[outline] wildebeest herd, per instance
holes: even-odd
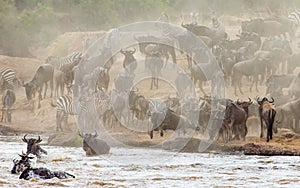
[[[181,32],[170,32],[168,27],[163,27],[165,35],[159,36],[134,34],[133,37],[137,45],[129,49],[120,48],[118,54],[113,54],[110,45],[116,43],[113,34],[105,39],[106,43],[96,56],[90,57],[83,52],[75,52],[64,57],[51,56],[46,59],[45,63],[39,66],[31,81],[25,83],[17,82],[25,87],[26,95],[29,102],[35,98],[35,93],[38,92],[38,107],[40,108],[40,100],[46,97],[48,82],[50,83],[51,95],[54,87],[54,95],[57,99],[56,103],[51,99],[51,105],[57,108],[56,123],[58,131],[63,131],[68,124],[68,115],[79,115],[85,113],[89,117],[82,123],[101,123],[105,126],[112,126],[122,119],[126,122],[137,122],[141,120],[147,122],[149,136],[153,139],[153,131],[159,131],[162,137],[165,130],[182,130],[184,135],[188,128],[203,134],[207,129],[212,140],[218,133],[225,143],[233,140],[245,140],[247,135],[247,118],[252,117],[259,119],[261,123],[259,133],[262,138],[265,127],[267,131],[267,142],[273,138],[273,132],[278,132],[277,128],[288,128],[300,133],[299,121],[300,105],[300,75],[295,69],[300,66],[299,53],[295,53],[290,45],[295,44],[297,25],[287,18],[275,16],[267,18],[259,18],[241,22],[240,32],[236,34],[237,39],[231,39],[218,18],[212,18],[212,27],[190,23],[181,22]],[[176,73],[175,87],[177,91],[177,96],[158,100],[148,98],[142,95],[134,85],[135,71],[139,65],[137,53],[144,59],[145,70],[152,75],[150,90],[159,90],[159,78],[163,69],[168,69],[167,63],[171,55],[173,65],[178,66],[181,53],[185,53],[182,71]],[[244,94],[243,90],[250,81],[249,91],[258,92],[258,85],[266,84],[266,95],[246,101],[234,100],[228,98],[219,99],[208,95],[202,86],[208,82],[214,82],[215,66],[211,61],[216,61],[222,72],[227,88],[232,87],[235,95]],[[3,92],[2,120],[12,121],[12,112],[16,97],[11,86],[16,84],[15,75],[9,74],[7,69],[1,67],[1,88]],[[83,146],[87,155],[103,154],[109,152],[109,146],[104,142],[89,139],[96,139],[96,135],[86,134]],[[28,143],[28,152],[19,156],[23,159],[15,161],[15,165],[20,165],[20,161],[25,161],[28,168],[31,150],[38,152],[46,152],[36,145],[41,139],[35,140],[33,144],[24,137],[24,141]],[[110,74],[111,67],[116,64],[115,56],[123,54],[123,72],[113,81]],[[97,151],[88,147],[91,142],[95,145],[102,145],[105,151]],[[198,86],[201,92],[191,95],[190,89],[193,85]],[[53,172],[50,176],[59,177],[64,177],[69,174]],[[193,37],[199,38],[206,47],[198,46]],[[89,113],[91,106],[96,108],[96,114]],[[79,92],[84,93],[83,97],[75,98],[70,95],[77,96]],[[83,76],[75,76],[87,71],[90,73]],[[109,91],[109,86],[113,82],[114,88]],[[209,53],[213,54],[215,58],[211,59]],[[20,177],[28,177],[22,173]],[[204,70],[210,73],[205,75]]]

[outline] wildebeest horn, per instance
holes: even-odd
[[[38,143],[42,141],[42,140],[39,135],[38,138],[36,141],[36,143]]]
[[[95,133],[94,137],[98,137],[96,136],[98,135],[96,130],[94,131]]]
[[[238,104],[242,104],[241,103],[239,99],[238,98],[236,103]]]
[[[132,51],[131,52],[130,50],[131,54],[133,54],[137,51],[136,50],[134,47]]]
[[[25,134],[22,140],[27,143],[28,141],[26,138],[27,134]]]
[[[250,97],[248,97],[249,103],[252,103],[252,101]]]
[[[182,20],[181,26],[185,28],[185,25],[184,25]]]
[[[274,103],[274,99],[275,98],[271,97],[272,101],[267,100],[269,101],[267,102]]]

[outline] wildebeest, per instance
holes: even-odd
[[[259,105],[259,109],[258,109],[260,117],[261,125],[261,134],[260,136],[262,139],[263,135],[263,128],[264,124],[266,125],[267,129],[267,142],[269,142],[269,140],[272,140],[273,132],[273,124],[275,119],[276,113],[274,102],[274,99],[271,100],[273,101],[269,101],[265,96],[262,100],[259,100],[259,98],[257,98],[257,102]]]
[[[2,97],[2,103],[3,105],[2,110],[2,114],[1,121],[2,123],[4,119],[4,122],[8,121],[10,124],[12,120],[12,114],[13,106],[16,101],[16,96],[14,91],[10,89],[6,89]]]
[[[212,46],[218,43],[220,40],[225,39],[227,38],[227,34],[225,32],[221,32],[210,28],[205,26],[199,26],[195,23],[185,24],[181,23],[181,26],[191,32],[197,36],[205,36],[210,38],[211,40],[212,38]]]
[[[157,87],[155,88],[158,89],[158,82],[159,78],[157,77],[161,76],[161,71],[163,67],[164,62],[163,61],[160,56],[161,56],[161,53],[157,51],[154,51],[150,53],[152,54],[147,55],[145,60],[145,64],[149,69],[151,73],[151,84],[150,89],[153,89],[153,87]]]
[[[39,102],[38,107],[40,107],[40,100],[42,100],[42,90],[45,83],[44,99],[46,96],[46,95],[48,84],[46,83],[50,82],[51,96],[52,98],[53,84],[53,80],[54,68],[52,65],[48,64],[43,64],[39,66],[32,80],[29,82],[23,85],[25,88],[26,96],[28,101],[30,101],[32,98],[36,89],[39,89]]]
[[[129,91],[130,89],[133,85],[134,76],[127,73],[129,72],[126,71],[124,72],[122,72],[119,76],[115,78],[114,82],[115,88],[117,91],[122,92]]]
[[[277,90],[281,90],[280,91],[284,88],[288,88],[293,80],[295,79],[295,75],[289,74],[287,75],[272,75],[267,78],[266,83],[267,88],[266,90],[266,94],[271,93]]]
[[[160,37],[148,35],[149,36],[134,36],[134,38],[138,43],[140,52],[147,55],[147,53],[149,53],[146,49],[148,45],[154,45],[155,47],[155,51],[159,51],[162,55],[166,57],[166,62],[168,61],[169,55],[170,54],[172,58],[173,63],[175,64],[177,63],[176,59],[176,55],[174,46],[174,42],[172,39],[165,37]]]
[[[297,99],[276,107],[277,114],[275,119],[279,121],[275,123],[282,125],[281,127],[286,127],[292,129],[296,132],[300,132],[299,122],[300,118],[299,116],[300,112],[300,98]],[[293,119],[295,122],[295,126],[293,126]]]
[[[134,113],[137,119],[140,120],[145,120],[147,117],[147,113],[149,109],[149,102],[144,96],[140,95],[138,95],[135,100],[134,103],[133,107]]]
[[[264,20],[260,18],[258,18],[248,21],[243,21],[241,25],[242,31],[243,32],[245,31],[258,33],[260,36],[265,37],[276,36],[285,35],[285,33],[289,32],[289,28],[284,27],[284,25],[277,21],[269,20]]]
[[[24,170],[19,177],[19,179],[21,179],[30,180],[31,178],[46,179],[51,179],[55,177],[59,179],[66,179],[69,177],[75,178],[75,176],[67,172],[63,171],[52,171],[47,168],[43,167],[35,168],[29,167]]]
[[[53,81],[54,79],[55,91],[55,97],[62,96],[64,93],[64,88],[67,83],[66,84],[67,78],[64,72],[63,72],[59,70],[55,70],[54,73],[54,77]],[[60,96],[59,93],[59,89],[60,91]]]
[[[69,177],[75,178],[75,176],[64,171],[52,171],[48,169],[43,167],[35,168],[33,163],[35,163],[35,161],[32,161],[36,158],[33,156],[30,155],[32,154],[25,154],[23,153],[22,155],[18,155],[22,158],[20,160],[14,159],[13,161],[14,165],[11,171],[12,174],[20,174],[19,179],[23,179],[28,180],[32,178],[41,179],[50,179],[55,177],[61,179],[66,179]]]
[[[47,154],[47,151],[41,148],[42,147],[38,144],[43,141],[42,140],[39,135],[38,138],[39,139],[29,138],[31,139],[26,139],[27,134],[25,134],[22,140],[26,143],[27,143],[27,152],[25,153],[29,154],[31,153],[35,155],[39,158],[40,158],[42,153]]]
[[[248,102],[241,102],[238,100],[235,102],[231,103],[226,106],[224,121],[225,124],[230,124],[229,126],[232,130],[235,139],[240,139],[241,137],[244,141],[247,134],[247,129],[246,122],[248,118],[248,108],[252,103],[250,97]]]
[[[124,121],[128,121],[129,117],[129,114],[127,114],[126,107],[128,107],[127,100],[126,101],[126,96],[127,96],[125,91],[121,91],[123,92],[114,89],[111,93],[111,104],[114,112],[116,116],[121,122],[123,116],[124,120]]]
[[[120,52],[121,53],[125,56],[125,57],[123,61],[123,68],[124,68],[130,73],[128,74],[133,74],[135,70],[137,67],[137,62],[133,54],[137,51],[136,50],[135,48],[132,50],[125,50],[121,49]]]
[[[179,96],[183,97],[187,90],[190,89],[191,89],[192,85],[192,81],[190,77],[185,73],[184,72],[183,70],[179,70],[175,80],[175,84],[178,96]]]
[[[108,89],[110,78],[108,71],[109,71],[108,69],[101,67],[97,69],[99,70],[96,86],[96,90],[101,90],[101,88],[104,88],[106,92],[107,90],[108,92]]]
[[[257,57],[253,57],[253,58],[236,63],[233,67],[232,71],[233,73],[232,80],[234,87],[234,92],[237,97],[237,87],[238,87],[241,94],[243,94],[243,92],[241,88],[242,82],[241,82],[244,75],[247,76],[253,76],[253,78],[252,82],[250,86],[250,93],[252,90],[253,85],[255,82],[255,86],[257,93],[258,91],[258,87],[257,89],[259,75],[260,75],[264,76],[267,65],[268,65],[269,59],[264,59]],[[268,57],[271,56],[270,53]]]
[[[98,138],[97,137],[97,133],[95,130],[95,134],[87,133],[82,134],[83,142],[83,149],[86,153],[86,156],[92,156],[104,154],[108,154],[110,149],[110,147],[105,141]]]
[[[32,161],[30,160],[35,158],[36,157],[32,154],[30,154],[24,153],[22,150],[22,155],[20,154],[18,155],[22,158],[18,160],[19,159],[13,159],[13,163],[14,163],[12,170],[11,168],[11,173],[14,174],[19,174],[25,170],[27,168],[31,166],[30,162],[31,163],[33,163],[36,161]]]
[[[152,139],[153,137],[153,131],[155,130],[160,131],[160,135],[163,136],[163,131],[166,130],[172,130],[176,131],[177,129],[181,129],[185,133],[186,129],[190,128],[195,130],[196,126],[191,123],[187,118],[181,115],[176,114],[175,112],[167,108],[166,109],[166,104],[162,102],[153,100],[150,100],[149,105],[149,109],[151,116],[150,121],[151,119],[152,128],[149,129],[150,138]]]

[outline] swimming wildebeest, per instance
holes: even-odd
[[[96,134],[86,133],[80,134],[80,135],[83,139],[83,149],[86,153],[86,156],[92,156],[104,154],[108,154],[110,149],[110,147],[105,141],[98,138],[97,137],[97,132],[94,133]]]
[[[28,180],[32,178],[43,179],[51,179],[55,177],[61,179],[66,179],[69,177],[75,178],[75,176],[64,171],[52,171],[48,169],[43,167],[35,168],[34,165],[35,161],[32,160],[37,159],[33,156],[29,156],[32,154],[25,154],[23,153],[22,155],[18,155],[22,158],[20,160],[14,159],[13,161],[14,165],[11,171],[12,174],[20,174],[19,179],[23,179]]]
[[[39,158],[41,157],[41,153],[47,154],[47,150],[46,152],[43,148],[42,150],[41,146],[38,144],[43,141],[42,140],[39,135],[38,138],[39,139],[32,138],[28,139],[26,138],[27,134],[25,134],[22,140],[26,143],[27,143],[27,152],[25,153],[29,154],[31,153],[35,155]]]

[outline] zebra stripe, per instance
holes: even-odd
[[[55,68],[60,70],[63,65],[67,64],[71,64],[73,63],[82,57],[82,52],[75,52],[67,56],[63,57],[54,56],[50,56],[46,59],[46,63],[49,64],[53,65]]]
[[[288,15],[288,19],[292,22],[297,26],[299,26],[300,24],[300,12],[298,11],[294,11],[292,12]]]
[[[15,73],[14,70],[11,69],[6,67],[0,66],[0,71],[1,79],[2,79],[8,83],[12,86],[14,86]]]
[[[57,110],[58,112],[62,112],[66,114],[73,115],[78,115],[83,106],[82,106],[80,102],[74,102],[72,97],[70,96],[65,95],[60,97],[57,100]]]

